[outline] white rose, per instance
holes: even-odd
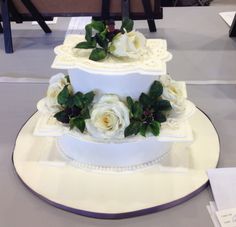
[[[60,73],[57,74],[51,77],[49,81],[49,85],[56,84],[61,84],[59,85],[64,86],[68,84],[67,79],[66,79],[64,74]]]
[[[128,41],[129,47],[129,49],[135,52],[139,52],[137,51],[142,50],[145,48],[146,44],[146,39],[143,34],[137,31],[132,31],[128,33],[127,34],[128,38],[129,42]]]
[[[116,35],[113,39],[111,44],[109,48],[110,53],[115,56],[118,57],[124,57],[135,58],[139,58],[141,54],[145,51],[146,39],[142,33],[134,31],[130,31],[132,32],[122,34],[120,33]]]
[[[49,86],[47,92],[46,101],[45,99],[46,103],[46,104],[50,112],[57,112],[61,110],[61,106],[59,105],[57,101],[57,97],[62,90],[64,86],[62,86],[59,84],[52,84],[50,85]]]
[[[91,118],[87,120],[86,121],[86,126],[88,133],[92,136],[96,138],[106,139],[113,138],[124,138],[124,131],[126,127],[130,124],[129,115],[129,111],[125,104],[119,100],[118,96],[114,95],[105,95],[104,94],[98,102],[98,103],[94,105],[91,111]]]
[[[168,75],[164,75],[160,77],[160,82],[162,83],[163,87],[163,91],[162,98],[167,100],[170,101],[172,107],[171,116],[173,117],[183,115],[186,109],[186,93],[184,88],[183,87],[183,83],[172,80],[170,76]]]
[[[70,92],[72,92],[72,88],[65,77],[65,75],[60,73],[52,77],[51,78],[49,81],[49,86],[47,90],[47,94],[45,100],[44,98],[44,102],[41,102],[39,106],[38,104],[38,110],[45,113],[46,112],[55,113],[63,109],[60,106],[57,101],[57,97],[64,87],[67,85]]]
[[[172,106],[171,117],[181,117],[182,114],[183,116],[186,110],[186,100],[177,100],[176,102],[170,101],[170,102]]]

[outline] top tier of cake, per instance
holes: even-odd
[[[159,75],[163,75],[166,74],[166,62],[172,59],[172,55],[167,50],[167,45],[166,40],[160,39],[148,39],[146,43],[146,49],[142,56],[137,59],[131,58],[118,58],[111,56],[102,61],[98,62],[89,60],[89,54],[92,50],[75,49],[76,44],[84,40],[84,36],[80,35],[68,35],[65,40],[63,45],[57,46],[55,49],[56,56],[52,66],[53,68],[62,69],[67,69],[69,74],[72,86],[74,91],[87,92],[95,89],[97,94],[116,94],[123,98],[130,96],[137,99],[142,92],[147,92],[154,80],[159,80]]]
[[[131,74],[135,73],[149,75],[161,75],[166,74],[166,62],[172,59],[171,53],[167,51],[167,44],[166,40],[162,39],[147,39],[145,51],[140,58],[119,58],[110,56],[104,60],[98,62],[89,60],[89,54],[92,50],[76,49],[74,48],[78,43],[84,41],[84,35],[67,35],[62,45],[57,46],[54,50],[56,54],[56,57],[52,65],[52,68],[63,69],[79,69],[85,71],[89,73],[93,73],[101,75],[118,76],[126,74]]]

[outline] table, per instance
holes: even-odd
[[[44,96],[47,88],[47,84],[41,83],[0,83],[0,126],[0,180],[1,184],[0,191],[0,226],[9,227],[53,226],[62,227],[68,226],[73,227],[81,226],[98,227],[111,226],[116,227],[125,226],[129,227],[154,226],[168,227],[173,226],[196,226],[209,227],[213,225],[205,207],[213,197],[209,187],[191,200],[172,208],[156,213],[140,217],[120,220],[100,220],[83,217],[52,207],[32,194],[25,188],[17,177],[11,161],[12,152],[17,134],[23,124],[36,110],[36,102]],[[167,66],[170,72],[176,72],[175,79],[200,80],[211,79],[234,80],[236,70],[235,66],[236,46],[235,40],[227,37],[228,28],[220,18],[216,20],[215,13],[223,11],[227,8],[196,8],[184,9],[166,9],[166,14],[170,15],[173,13],[173,22],[160,30],[163,37],[168,28],[175,32],[165,34],[175,59]],[[221,143],[221,153],[219,167],[231,167],[236,166],[236,155],[235,151],[236,143],[235,137],[236,119],[236,85],[191,85],[187,86],[189,98],[210,117],[219,134]],[[24,67],[17,64],[6,64],[10,59],[1,61],[0,75],[17,74],[19,70],[29,75],[37,67],[36,75],[45,74],[52,71],[48,68],[51,63],[42,49],[38,54],[35,48],[28,52],[28,62],[31,54],[42,57],[37,66],[34,58],[31,63]],[[183,16],[193,15],[189,20],[199,28],[195,32],[189,27],[181,27],[188,22]],[[209,31],[201,24],[204,20],[207,25],[211,23],[218,27]],[[13,58],[15,63],[20,56],[27,51],[22,49]],[[205,63],[210,56],[216,60],[214,68],[212,61]],[[203,62],[205,67],[197,67],[198,62]],[[199,48],[204,42],[208,43],[208,49],[203,45]],[[201,39],[204,30],[205,39]],[[42,69],[41,64],[46,64]],[[196,44],[196,48],[190,46]],[[180,41],[183,37],[187,38]],[[197,61],[195,66],[194,59]],[[204,19],[206,15],[208,20]]]
[[[27,190],[16,176],[11,160],[11,154],[13,150],[16,136],[22,125],[31,115],[36,109],[35,104],[45,93],[47,85],[39,84],[14,84],[0,83],[0,102],[5,103],[0,109],[0,123],[1,127],[0,142],[1,146],[0,159],[0,180],[1,184],[0,191],[0,226],[9,226],[13,227],[18,226],[46,226],[56,226],[60,227],[69,226],[111,226],[141,226],[145,225],[150,226],[182,226],[212,226],[210,218],[205,207],[212,198],[212,195],[209,188],[205,190],[192,199],[180,205],[164,211],[146,216],[116,221],[98,220],[75,215],[55,208],[42,201]],[[236,144],[234,133],[236,125],[236,107],[235,103],[236,99],[236,92],[235,85],[193,85],[188,87],[189,99],[209,115],[218,131],[221,142],[221,154],[219,167],[230,166],[235,166],[236,162],[235,148]]]

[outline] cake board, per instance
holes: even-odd
[[[216,130],[207,116],[202,111],[197,110],[196,114],[190,118],[190,122],[194,135],[195,140],[192,144],[183,149],[183,144],[179,143],[173,146],[172,150],[161,160],[159,164],[128,172],[95,171],[86,169],[78,168],[62,158],[55,159],[54,154],[59,152],[56,147],[55,138],[41,137],[32,136],[35,124],[39,116],[38,113],[34,114],[25,124],[18,135],[13,155],[13,163],[18,176],[24,184],[28,188],[40,198],[54,206],[67,211],[90,217],[108,219],[117,219],[138,216],[166,209],[182,203],[196,195],[204,189],[208,183],[208,178],[205,170],[217,167],[220,149],[219,140]]]

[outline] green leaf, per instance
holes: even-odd
[[[67,101],[66,106],[70,108],[74,106],[74,97],[73,96],[69,96]]]
[[[84,105],[83,102],[83,93],[79,92],[77,92],[74,96],[74,105],[82,109]]]
[[[132,135],[137,135],[139,132],[142,125],[143,124],[139,121],[133,121],[135,122],[131,122],[129,126],[125,129],[124,133],[125,137]]]
[[[139,102],[146,108],[146,107],[150,107],[152,104],[152,100],[147,94],[143,93],[142,93],[139,98]]]
[[[63,123],[69,123],[69,117],[68,113],[64,110],[62,111],[61,111],[55,114],[54,117],[59,121]]]
[[[90,42],[92,38],[92,26],[93,25],[89,24],[85,26],[85,32],[86,30],[85,39],[89,42]]]
[[[73,129],[75,127],[79,129],[81,133],[83,133],[85,129],[85,123],[84,119],[77,117],[76,118],[72,118],[70,121],[70,129]]]
[[[170,102],[167,100],[158,100],[158,101],[154,103],[154,107],[155,111],[167,111],[172,109]]]
[[[155,99],[161,96],[163,92],[163,88],[162,84],[158,81],[154,81],[154,82],[151,86],[149,91],[149,95],[153,98]]]
[[[128,96],[126,100],[127,100],[127,104],[130,111],[132,112],[132,108],[134,103],[132,98],[129,96]]]
[[[78,43],[75,47],[75,48],[84,49],[92,49],[96,47],[96,41],[94,40],[90,40],[92,41],[87,41],[86,43],[86,41]]]
[[[66,85],[58,95],[57,98],[58,103],[61,105],[67,106],[67,103],[70,96],[70,94],[67,86]]]
[[[141,104],[137,101],[135,102],[134,102],[132,110],[133,117],[136,119],[140,119],[142,117],[143,111]]]
[[[90,117],[89,109],[86,107],[85,108],[81,110],[80,114],[80,118],[85,119],[89,119]]]
[[[107,29],[106,29],[99,34],[100,35],[102,39],[106,39],[106,36],[108,32],[107,33]]]
[[[150,127],[151,131],[154,136],[158,136],[160,132],[160,123],[156,121],[153,121],[150,125]]]
[[[97,21],[93,20],[91,24],[92,28],[99,32],[103,32],[104,31],[106,27],[104,23],[100,21]]]
[[[129,32],[133,30],[133,26],[134,24],[133,20],[129,19],[130,18],[125,18],[122,22],[121,30],[124,30],[122,31],[127,30],[125,31]]]
[[[165,122],[167,119],[165,115],[163,113],[159,112],[155,112],[154,114],[154,118],[156,122],[157,121],[161,123]]]
[[[148,125],[146,124],[142,124],[141,128],[140,129],[140,134],[145,137],[146,137],[146,134]]]
[[[101,60],[105,58],[106,58],[107,54],[107,53],[104,49],[100,48],[95,48],[91,53],[89,57],[90,60],[97,61]]]
[[[83,99],[83,103],[86,107],[87,106],[92,103],[92,102],[94,98],[95,94],[92,90],[91,92],[89,92],[85,94],[84,94]]]
[[[108,44],[109,44],[108,40],[105,39],[107,38],[105,38],[99,34],[96,34],[95,39],[96,37],[96,40],[100,47],[104,48],[102,49],[107,49],[108,48]]]

